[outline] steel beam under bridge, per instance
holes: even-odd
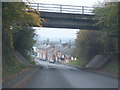
[[[97,27],[93,25],[97,22],[94,20],[95,15],[83,14],[78,14],[64,13],[50,12],[40,12],[40,17],[45,19],[45,21],[43,21],[42,25],[43,27],[58,28],[63,28],[78,29],[93,30],[98,30],[98,27]]]

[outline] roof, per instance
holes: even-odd
[[[57,45],[56,44],[55,48],[58,53],[59,51],[63,53],[64,54],[71,55],[72,53],[72,49],[73,51],[74,46],[69,47],[67,44],[67,46]]]
[[[43,45],[39,45],[38,48],[39,49],[45,49],[45,50],[51,47],[50,45],[42,44]]]
[[[56,51],[60,51],[64,54],[71,55],[72,53],[73,48],[76,48],[74,46],[68,47],[70,46],[64,46],[66,47],[60,46],[59,47],[55,47],[56,49]]]
[[[53,50],[55,49],[53,48],[52,48],[48,50],[49,55],[50,54],[54,54]]]
[[[72,53],[72,48],[68,48],[63,51],[61,52],[64,54],[71,55]]]

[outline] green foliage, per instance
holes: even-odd
[[[38,12],[34,9],[32,9],[27,5],[23,2],[3,2],[2,5],[3,14],[2,12],[3,16],[2,14],[3,18],[2,16],[3,20],[3,25],[6,26],[8,25],[13,26],[19,26],[24,27],[34,25],[42,26],[40,24],[42,23],[41,20],[44,20],[39,17],[39,12]],[[31,13],[27,11],[27,10],[31,11]]]
[[[3,45],[2,43],[3,47],[3,61],[4,63],[10,59],[10,62],[12,58],[13,60],[11,53],[15,47],[16,50],[17,48],[17,50],[25,53],[24,55],[31,49],[35,41],[33,39],[34,35],[33,30],[29,28],[25,28],[25,27],[29,27],[35,25],[40,26],[42,20],[44,20],[40,18],[39,13],[39,12],[34,9],[32,9],[27,5],[23,2],[3,2],[2,5],[2,20],[3,32],[2,36],[4,37],[2,37]],[[32,11],[30,12],[27,11]]]
[[[71,63],[67,63],[70,65],[83,67],[87,64],[87,61],[82,59],[81,57],[81,59],[74,61],[69,62]]]
[[[20,72],[18,71],[22,69],[26,67],[25,66],[16,60],[15,61],[15,57],[11,62],[11,65],[10,63],[5,65],[3,65],[2,77],[4,78],[11,75],[12,74],[17,73],[15,72]]]
[[[77,34],[77,39],[76,40],[77,50],[76,48],[77,52],[76,50],[77,53],[78,51],[77,58],[85,57],[83,58],[88,61],[92,59],[96,54],[102,53],[102,46],[100,42],[99,38],[101,34],[99,31],[95,31],[85,30],[81,30],[83,31],[79,31]]]
[[[11,50],[9,39],[5,31],[3,29],[2,36],[2,63],[3,65],[13,63],[11,62],[15,59],[12,49]]]
[[[39,24],[41,24],[43,19],[40,18],[39,13],[39,12],[34,9],[31,9],[29,6],[22,2],[3,2],[2,5],[2,12],[3,10],[2,15],[2,19],[3,27],[5,31],[6,32],[10,43],[10,47],[13,48],[14,48],[13,45],[13,39],[12,32],[11,28],[16,27],[24,28],[25,27],[29,27],[34,25],[38,26],[42,26]],[[30,11],[32,12],[28,12],[28,10]]]
[[[3,2],[2,5],[2,37],[2,54],[3,60],[2,58],[3,67],[3,71],[6,73],[11,73],[16,71],[23,67],[19,62],[19,65],[14,55],[14,49],[15,49],[21,52],[22,54],[23,55],[28,58],[30,62],[34,64],[34,63],[31,59],[31,58],[28,54],[32,47],[35,42],[33,39],[34,35],[34,30],[28,27],[37,26],[41,26],[42,20],[39,15],[39,12],[34,9],[32,9],[27,5],[23,2]],[[27,12],[30,11],[32,12]]]
[[[76,55],[78,59],[83,58],[85,59],[82,59],[87,61],[91,60],[95,55],[100,54],[118,54],[118,3],[107,3],[103,6],[95,9],[94,12],[96,14],[96,18],[94,18],[98,20],[99,21],[95,24],[99,27],[100,27],[100,31],[96,31],[82,30],[77,33],[76,45],[77,45],[76,49],[73,52],[75,57]],[[77,53],[74,53],[75,52]]]
[[[30,62],[30,64],[35,65],[37,63],[32,59],[28,62]]]
[[[14,37],[14,49],[18,51],[30,62],[32,62],[31,58],[32,57],[27,54],[32,51],[32,48],[35,43],[35,40],[33,39],[35,35],[34,31],[36,31],[34,29],[30,28],[22,28],[24,29],[16,28],[12,28],[19,31],[13,33]]]
[[[16,29],[19,31],[12,34],[14,34],[14,46],[15,50],[17,50],[21,52],[27,52],[31,50],[35,42],[35,40],[33,40],[34,36],[35,36],[34,29],[30,28],[27,28],[19,29],[15,28],[16,31]]]
[[[107,65],[105,69],[109,71],[118,71],[118,63],[114,63],[112,64],[108,64],[108,67]]]
[[[103,34],[101,36],[101,41],[104,46],[104,53],[110,54],[114,54],[112,53],[117,54],[118,52],[118,3],[116,2],[117,3],[113,2],[115,3],[106,3],[106,5],[101,8],[97,8],[97,9],[93,11],[96,13],[98,20],[97,24],[95,25],[98,25],[101,29]]]

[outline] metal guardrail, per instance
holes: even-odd
[[[31,6],[30,7],[38,10],[39,11],[52,12],[66,13],[70,13],[81,14],[95,14],[93,13],[94,7],[85,6],[81,6],[67,5],[54,4],[50,4],[36,3],[29,3],[27,4]]]

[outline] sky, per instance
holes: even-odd
[[[56,28],[38,28],[34,27],[35,30],[36,28],[35,32],[38,36],[35,38],[39,41],[43,41],[49,39],[51,41],[59,41],[61,39],[62,42],[67,42],[71,41],[69,40],[74,41],[75,38],[76,40],[76,32],[80,30],[76,29],[70,29]]]
[[[35,32],[38,36],[35,38],[39,41],[43,40],[41,41],[48,39],[52,41],[57,41],[61,39],[63,42],[68,42],[70,40],[74,41],[72,40],[76,39],[77,34],[76,36],[77,31],[79,31],[79,29],[69,29],[55,28],[39,28],[35,27],[37,28],[33,28],[37,30]],[[103,0],[31,0],[34,1],[36,3],[41,3],[52,4],[56,4],[69,5],[84,6],[92,6],[96,4],[100,1],[101,2],[105,1]]]
[[[99,1],[103,2],[105,0],[31,0],[37,3],[42,3],[53,4],[57,4],[70,5],[75,5],[82,6],[80,5],[85,6],[91,6],[95,4]]]

